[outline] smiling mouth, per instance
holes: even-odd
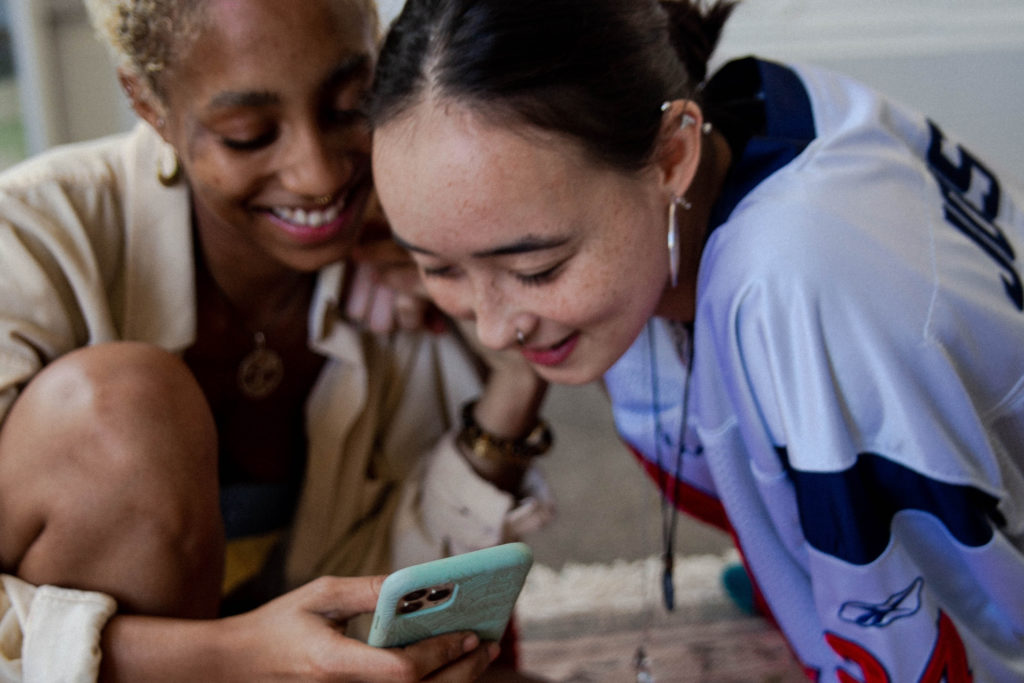
[[[326,207],[308,210],[303,208],[277,207],[270,208],[270,212],[281,220],[299,227],[316,229],[330,224],[337,219],[346,206],[347,200],[347,193],[339,196],[332,205]]]
[[[579,338],[579,332],[570,335],[564,339],[552,346],[543,348],[529,347],[524,347],[520,349],[523,356],[530,362],[538,365],[547,366],[554,366],[559,365],[565,361],[575,348]]]

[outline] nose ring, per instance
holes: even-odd
[[[332,198],[332,194],[326,194],[315,198],[314,201],[318,206],[325,206],[331,202]]]
[[[525,343],[526,336],[524,332],[516,327],[515,333],[516,335],[516,340],[518,345],[523,346]]]

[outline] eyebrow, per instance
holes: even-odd
[[[270,91],[225,91],[214,96],[209,105],[209,109],[248,108],[269,106],[280,102],[280,96]],[[332,70],[325,82],[328,89],[370,72],[370,56],[364,53],[358,53],[346,58]]]
[[[547,250],[563,246],[569,242],[569,238],[543,239],[531,236],[527,236],[520,240],[493,248],[472,253],[471,258],[489,258]],[[392,232],[392,237],[399,246],[416,253],[431,256],[438,256],[434,252],[407,242]]]
[[[260,107],[278,103],[281,99],[275,94],[268,91],[227,91],[216,94],[210,102],[208,109],[220,109],[243,108]]]

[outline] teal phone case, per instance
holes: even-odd
[[[466,630],[476,632],[482,640],[499,640],[504,632],[533,560],[532,551],[524,543],[509,543],[400,569],[387,577],[383,583],[367,642],[378,647],[402,646],[433,636],[454,631]]]

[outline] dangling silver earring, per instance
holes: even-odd
[[[670,279],[671,286],[675,288],[678,283],[680,255],[679,223],[677,214],[679,209],[686,211],[692,207],[691,203],[682,196],[674,197],[669,205],[668,218],[667,243],[669,257]]]

